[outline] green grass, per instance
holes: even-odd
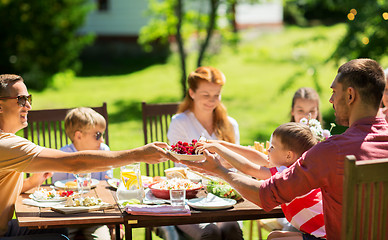
[[[336,74],[338,66],[331,61],[326,62],[338,41],[345,31],[345,26],[340,24],[333,26],[321,26],[310,28],[286,27],[281,32],[261,34],[257,38],[244,41],[238,48],[223,47],[222,51],[208,59],[205,65],[211,65],[223,71],[227,79],[226,84],[223,89],[222,99],[228,110],[229,115],[236,119],[240,126],[241,144],[250,145],[256,140],[263,141],[268,139],[272,131],[279,125],[288,121],[292,95],[298,87],[306,86],[320,89],[321,108],[324,113],[331,115],[332,106],[328,102],[331,92],[329,87]],[[178,82],[180,70],[177,55],[172,55],[165,64],[155,64],[127,74],[120,74],[108,76],[79,76],[63,75],[58,81],[64,85],[59,88],[51,88],[40,92],[30,91],[34,96],[33,109],[41,109],[86,106],[100,106],[104,101],[108,103],[110,144],[111,150],[119,150],[133,148],[143,145],[143,140],[141,116],[141,102],[166,102],[179,101],[181,90]],[[138,229],[133,232],[136,239],[144,239],[144,229]],[[194,60],[189,58],[189,72],[194,71]],[[244,226],[244,235],[248,238],[247,221]]]

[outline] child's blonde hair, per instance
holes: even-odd
[[[301,87],[303,88],[299,88],[294,94],[292,101],[291,112],[293,109],[297,99],[304,99],[308,100],[315,101],[317,105],[317,112],[318,112],[317,116],[317,120],[322,123],[322,118],[319,106],[320,105],[320,101],[318,93],[313,89],[311,88],[305,87]],[[293,115],[291,113],[291,118],[290,122],[295,122],[295,119]]]
[[[98,126],[102,128],[106,128],[106,121],[104,117],[93,109],[84,107],[80,107],[71,110],[68,112],[65,118],[65,131],[67,135],[71,140],[72,141],[74,140],[75,132],[89,129]]]
[[[300,156],[306,151],[318,143],[316,136],[315,136],[307,125],[300,123],[293,122],[289,122],[281,125],[274,130],[273,135],[279,138],[284,148],[294,152]]]

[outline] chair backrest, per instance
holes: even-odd
[[[144,143],[146,144],[157,141],[166,142],[168,141],[167,136],[168,128],[172,117],[177,111],[179,103],[152,104],[147,104],[146,102],[142,102],[142,111],[143,125]],[[173,161],[167,161],[167,162],[156,164],[146,164],[146,172],[147,176],[164,176],[164,169],[174,166]]]
[[[66,115],[72,108],[66,108],[62,109],[54,109],[36,110],[32,110],[28,112],[28,126],[23,129],[23,137],[33,142],[38,145],[49,148],[59,149],[64,146],[72,142],[65,134],[64,121]],[[104,139],[105,139],[105,143],[109,146],[108,121],[107,105],[105,101],[101,107],[90,107],[93,109],[104,117],[106,121],[106,127]],[[51,183],[51,179],[47,179],[46,184]],[[26,174],[27,178],[30,174]]]
[[[356,161],[355,156],[347,156],[345,160],[344,172],[343,199],[342,228],[342,234],[341,239],[388,239],[388,163],[388,159],[366,160],[362,160]]]
[[[28,126],[23,130],[24,138],[28,139],[38,145],[50,148],[59,149],[64,146],[70,143],[70,139],[66,136],[64,126],[64,120],[66,115],[72,108],[67,108],[63,109],[56,109],[34,110],[29,111],[28,116]],[[105,101],[101,107],[90,107],[93,109],[104,117],[106,121],[105,142],[108,146],[109,144],[107,103],[106,105]]]

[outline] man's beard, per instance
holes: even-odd
[[[336,113],[335,116],[335,122],[339,125],[349,127],[349,110],[346,106],[346,102],[344,98],[341,98],[337,106],[343,106],[340,111],[341,112],[340,114],[342,115],[336,114],[338,113],[336,109],[335,111]]]

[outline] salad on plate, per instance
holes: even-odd
[[[38,202],[57,202],[64,201],[68,198],[66,197],[72,196],[74,192],[72,190],[66,191],[57,191],[54,189],[49,190],[45,189],[39,189],[34,192],[34,193],[29,195],[30,198]]]

